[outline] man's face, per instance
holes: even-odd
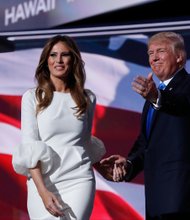
[[[171,42],[166,41],[162,41],[156,40],[158,41],[153,41],[149,46],[148,53],[149,57],[149,61],[151,68],[154,73],[159,79],[163,81],[168,79],[172,77],[179,68],[179,60],[180,56],[175,53],[173,48]]]

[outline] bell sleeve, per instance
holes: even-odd
[[[36,90],[32,89],[25,92],[22,97],[21,108],[21,143],[15,147],[13,154],[12,162],[14,170],[19,174],[24,175],[30,177],[29,169],[36,167],[39,160],[41,163],[41,171],[43,175],[49,172],[53,166],[53,162],[51,158],[53,157],[54,151],[47,144],[40,140],[36,112],[36,104],[35,91]]]
[[[88,90],[88,94],[90,99],[90,103],[88,111],[88,127],[90,135],[89,142],[88,140],[87,146],[87,150],[92,163],[93,164],[100,161],[105,154],[106,153],[106,149],[104,143],[98,138],[91,134],[92,127],[94,115],[96,103],[96,97],[94,93],[92,91]]]
[[[104,155],[105,155],[106,151],[104,144],[100,139],[94,136],[91,136],[90,141],[88,145],[88,153],[91,160],[92,164],[94,164],[100,161]]]

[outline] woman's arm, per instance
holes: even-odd
[[[62,216],[63,214],[61,210],[61,206],[58,201],[58,200],[54,194],[48,190],[43,179],[43,174],[47,174],[51,170],[53,166],[53,152],[50,146],[41,140],[39,133],[37,118],[36,113],[36,107],[35,90],[29,90],[22,96],[21,117],[21,129],[22,139],[21,143],[15,150],[13,157],[13,166],[16,172],[18,173],[32,178],[40,196],[42,199],[45,207],[52,215],[57,216]]]
[[[35,184],[39,194],[41,197],[46,209],[54,216],[58,217],[59,216],[63,216],[64,214],[62,208],[63,210],[63,208],[54,194],[47,189],[44,183],[43,178],[41,173],[40,162],[38,162],[37,166],[33,168],[30,168],[29,171],[33,180]]]

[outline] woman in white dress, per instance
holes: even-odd
[[[23,94],[21,112],[21,126],[22,140],[13,155],[13,167],[17,173],[27,176],[27,192],[28,190],[27,202],[28,212],[31,220],[51,220],[55,219],[74,220],[89,220],[93,207],[95,192],[95,179],[92,165],[101,159],[105,152],[104,146],[101,140],[91,135],[91,131],[94,111],[95,110],[96,98],[93,92],[84,88],[85,80],[85,74],[84,65],[78,47],[71,37],[58,35],[48,40],[42,52],[35,75],[37,83],[36,88],[30,89]]]

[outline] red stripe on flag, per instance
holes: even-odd
[[[1,219],[6,220],[15,220],[24,219],[22,218],[21,217],[21,213],[25,213],[27,212],[26,205],[26,178],[23,176],[16,174],[12,166],[12,156],[3,154],[0,154],[0,206],[0,210],[2,210],[0,216]]]
[[[15,127],[20,128],[21,126],[20,120],[18,120],[7,115],[1,114],[0,112],[0,122],[1,122],[11,125]]]
[[[21,110],[21,96],[7,95],[0,95],[0,107],[1,105],[0,112],[0,122],[4,122],[5,123],[10,124],[18,128],[20,128],[20,124]]]
[[[120,197],[113,193],[112,192],[104,191],[97,190],[96,192],[94,208],[90,220],[98,220],[102,219],[107,220],[143,220],[143,217],[137,212],[127,203]]]
[[[136,112],[125,110],[113,108],[108,106],[108,107],[97,105],[96,108],[93,127],[93,133],[103,141],[105,145],[107,151],[105,157],[109,156],[113,154],[119,154],[126,157],[131,148],[134,142],[138,135],[140,127],[140,120],[141,114]],[[132,182],[142,184],[144,184],[144,179],[142,171]]]

